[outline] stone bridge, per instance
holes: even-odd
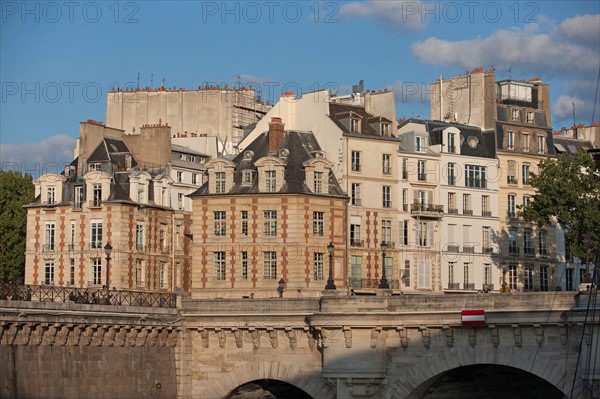
[[[599,396],[600,363],[597,356],[599,313],[587,310],[589,295],[553,292],[518,294],[363,296],[326,296],[321,298],[277,299],[227,299],[181,300],[176,309],[102,305],[69,304],[48,302],[0,301],[0,397],[33,398],[272,398],[448,398],[465,397],[590,398]],[[485,325],[475,327],[462,325],[461,310],[485,309]]]

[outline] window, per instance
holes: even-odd
[[[75,260],[74,258],[70,258],[70,272],[69,285],[73,286],[75,283]]]
[[[197,178],[198,177],[197,174],[193,173],[192,174],[192,184],[196,185],[198,181]]]
[[[246,251],[242,251],[240,256],[241,260],[241,273],[242,279],[247,280],[248,278],[248,252]]]
[[[241,235],[244,236],[248,236],[248,211],[241,211]]]
[[[351,256],[351,269],[352,283],[352,287],[357,288],[361,288],[362,270],[361,271],[362,265],[362,257],[360,256]]]
[[[489,287],[491,286],[491,265],[487,264],[484,264],[484,284]]]
[[[515,217],[516,215],[516,198],[515,194],[508,194],[507,201],[508,199],[508,208],[507,212],[509,217]]]
[[[385,123],[381,123],[380,126],[380,134],[383,136],[388,136],[389,134],[389,124]]]
[[[431,289],[431,264],[429,261],[419,260],[418,263],[418,279],[417,288],[424,289]]]
[[[523,136],[523,151],[525,152],[529,152],[530,144],[530,135],[526,133],[524,133]]]
[[[391,219],[382,219],[381,223],[382,229],[382,235],[381,239],[383,244],[384,243],[390,245],[392,241],[392,229],[391,225],[392,223]]]
[[[352,132],[356,132],[356,133],[360,132],[360,119],[357,119],[353,118],[351,119],[350,120],[350,131]]]
[[[531,201],[531,197],[528,195],[524,195],[523,198],[523,207],[522,209],[524,210],[530,205]]]
[[[45,226],[45,244],[43,249],[46,251],[54,251],[55,249],[55,223],[46,223]]]
[[[526,115],[527,121],[527,123],[533,123],[534,121],[534,113],[532,111],[528,111]]]
[[[545,143],[544,145],[545,140],[544,136],[537,136],[537,141],[538,153],[542,154],[545,153]]]
[[[83,197],[83,186],[77,186],[75,187],[74,200],[74,206],[77,210],[82,208],[84,198]]]
[[[217,236],[221,236],[221,237],[226,235],[226,212],[224,211],[215,211],[214,213],[213,211],[214,219],[214,235]]]
[[[456,204],[456,193],[451,192],[449,193],[448,194],[448,213],[453,214],[457,214],[458,212],[458,210]]]
[[[136,263],[135,276],[136,286],[141,287],[145,286],[144,285],[144,264],[142,259],[136,259]]]
[[[101,206],[102,200],[102,185],[99,183],[95,183],[97,184],[93,184],[92,197],[92,206],[97,207]]]
[[[361,152],[357,151],[352,151],[351,155],[352,165],[352,171],[359,172],[361,171]]]
[[[569,268],[568,268],[564,271],[566,272],[565,279],[565,283],[566,281],[565,287],[567,291],[573,291],[573,269]]]
[[[420,247],[431,247],[433,244],[433,226],[432,222],[417,222],[416,226],[417,230],[416,231],[415,244]]]
[[[463,284],[464,289],[470,289],[469,284],[470,286],[470,264],[466,262],[464,263],[463,264]]]
[[[509,150],[513,150],[514,148],[514,132],[512,131],[508,131],[507,134],[507,144],[506,148]]]
[[[277,183],[276,178],[276,171],[270,170],[265,172],[265,190],[268,192],[275,192]]]
[[[242,185],[251,185],[253,181],[253,171],[251,170],[243,170],[242,173]]]
[[[472,215],[473,213],[471,207],[471,194],[463,194],[463,214],[466,215]]]
[[[539,233],[538,237],[539,245],[539,254],[542,255],[548,255],[548,244],[547,240],[548,238],[548,234],[546,230],[540,230]]]
[[[454,163],[448,163],[447,168],[447,175],[448,185],[456,185],[456,164]]]
[[[178,208],[179,210],[183,210],[184,208],[184,195],[183,193],[179,193],[177,194],[178,200]]]
[[[408,211],[408,188],[407,190],[406,188],[402,190],[402,210],[406,212]]]
[[[277,234],[277,211],[263,211],[264,221],[264,235],[270,237],[275,237]]]
[[[517,176],[516,178],[517,170],[517,165],[516,161],[510,160],[507,163],[507,183],[510,184],[517,184]]]
[[[313,177],[313,192],[316,193],[322,193],[323,179],[323,172],[314,172]]]
[[[448,133],[448,152],[450,153],[454,153],[456,152],[455,139],[456,134],[454,133]]]
[[[351,201],[352,205],[360,206],[361,204],[361,185],[358,183],[352,183],[351,188]]]
[[[45,261],[44,274],[44,284],[47,285],[53,285],[54,283],[54,261],[52,260],[47,260]]]
[[[404,246],[408,246],[409,244],[409,221],[407,220],[402,220],[404,221],[400,221],[400,227],[399,231],[400,235],[400,244]]]
[[[486,171],[485,167],[480,166],[476,165],[465,165],[465,186],[468,187],[486,188]]]
[[[215,172],[215,189],[217,194],[221,193],[225,193],[225,172]]]
[[[533,284],[533,266],[527,263],[524,267],[524,287],[523,287],[525,291],[529,291],[534,289]]]
[[[548,291],[548,267],[546,266],[541,266],[540,269],[540,290],[543,291]]]
[[[407,180],[408,178],[408,168],[407,164],[408,160],[405,158],[403,158],[402,163],[402,178],[403,180]]]
[[[167,227],[166,224],[160,224],[159,235],[159,241],[160,249],[164,252],[169,250],[168,246],[166,234]]]
[[[426,165],[426,161],[422,160],[419,160],[418,163],[418,180],[422,182],[426,182],[427,180],[427,174]]]
[[[195,163],[196,161],[196,157],[192,155],[189,156],[189,161]]]
[[[531,255],[535,254],[533,243],[532,232],[532,230],[528,228],[524,228],[523,238],[524,250],[524,254],[528,254]]]
[[[518,253],[519,251],[517,245],[517,229],[515,228],[510,228],[509,231],[509,238],[508,236],[509,242],[509,253]]]
[[[471,230],[472,226],[470,225],[463,225],[463,252],[468,253],[473,253],[473,244],[471,240]]]
[[[214,279],[222,281],[226,279],[226,260],[225,256],[226,256],[224,251],[218,251],[213,253],[214,261]]]
[[[159,288],[163,288],[161,289],[167,288],[167,281],[168,281],[166,273],[167,273],[166,268],[166,263],[164,262],[160,262],[159,265]]]
[[[136,250],[139,251],[144,251],[144,225],[140,223],[136,223]]]
[[[47,191],[46,202],[48,204],[54,204],[55,202],[55,187],[47,187]]]
[[[102,248],[102,238],[103,240],[102,234],[103,236],[102,227],[102,222],[100,221],[94,221],[94,219],[91,223],[91,248]]]
[[[383,154],[382,159],[382,173],[386,175],[388,175],[392,173],[391,160],[391,155],[389,154]]]
[[[454,275],[455,263],[453,262],[449,262],[448,267],[448,288],[449,288],[453,287],[454,283]]]
[[[324,212],[313,212],[313,235],[316,236],[323,236],[324,234]]]
[[[402,279],[404,282],[404,286],[406,287],[410,287],[410,260],[406,259],[408,260],[405,260],[404,273],[402,277]]]
[[[519,109],[512,109],[512,121],[518,122],[519,120]]]
[[[525,163],[522,166],[522,180],[523,184],[530,184],[529,177],[530,165]]]
[[[572,260],[571,245],[568,240],[565,240],[565,261],[567,262],[571,262]]]
[[[323,268],[324,266],[324,254],[322,253],[314,253],[314,280],[323,280],[324,278]]]
[[[510,263],[508,272],[509,276],[509,289],[512,290],[516,290],[517,286],[517,265],[515,264],[511,264]]]
[[[176,180],[178,183],[182,183],[183,181],[183,172],[179,171],[177,171],[176,174]]]
[[[427,142],[425,137],[420,136],[416,136],[415,139],[415,151],[418,152],[425,152],[425,148],[427,147]]]
[[[350,241],[352,246],[361,246],[362,244],[360,239],[361,237],[361,225],[356,223],[351,222],[350,227]]]
[[[385,276],[389,286],[392,287],[392,272],[393,274],[392,268],[393,258],[387,255],[384,259]]]
[[[383,208],[390,208],[391,206],[391,186],[383,186],[382,189],[382,197],[383,201],[382,204]]]
[[[264,279],[277,279],[277,263],[276,252],[271,251],[263,252],[264,258]]]
[[[491,227],[487,226],[483,226],[485,227],[482,227],[482,244],[483,252],[486,253],[491,253]]]
[[[102,283],[102,273],[101,258],[93,258],[92,261],[92,277],[91,284],[94,285],[101,285]]]
[[[487,217],[491,217],[492,215],[491,211],[490,210],[490,197],[486,195],[482,196],[482,216]]]

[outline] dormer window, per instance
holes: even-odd
[[[276,175],[276,171],[266,171],[265,174],[266,178],[265,183],[267,192],[275,192],[276,190],[277,184]]]
[[[49,204],[54,204],[55,202],[55,187],[49,187],[47,188],[46,203]]]
[[[179,158],[181,159],[179,160],[184,160],[186,159],[186,155],[184,154],[180,154]]]
[[[101,169],[101,164],[99,163],[93,163],[89,164],[89,170],[92,171],[100,171]]]
[[[242,173],[242,185],[251,185],[253,181],[253,171],[251,170],[243,170]]]
[[[519,109],[513,109],[512,112],[512,121],[517,122],[519,121]]]
[[[323,181],[323,172],[314,172],[313,192],[316,193],[322,193]]]
[[[528,123],[532,124],[534,121],[534,115],[533,111],[528,111],[527,114],[527,123]]]
[[[190,155],[189,160],[191,162],[195,163],[196,161],[196,157],[192,155]]]
[[[415,145],[415,151],[418,152],[425,152],[425,148],[427,147],[427,141],[426,137],[418,136],[416,136]]]
[[[383,136],[389,136],[389,124],[385,123],[381,123],[380,126],[380,134]]]
[[[455,133],[448,133],[448,152],[451,153],[455,153],[456,151],[456,147],[455,143],[456,135]]]
[[[215,189],[217,194],[225,193],[225,172],[215,172]]]
[[[350,131],[355,133],[359,133],[360,131],[360,119],[355,118],[351,118],[350,121]]]

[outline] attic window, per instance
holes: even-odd
[[[195,164],[196,160],[196,157],[191,155],[190,154],[189,160],[190,162],[194,162]]]
[[[389,136],[389,124],[387,123],[383,123],[383,121],[380,125],[380,132],[381,136]]]
[[[284,159],[288,157],[290,151],[284,148],[279,151],[279,157]]]
[[[186,159],[186,155],[184,154],[179,154],[180,156],[179,155],[180,160],[184,160]]]
[[[244,158],[249,159],[253,157],[254,155],[253,151],[249,150],[244,153]]]
[[[359,133],[360,131],[360,119],[357,119],[354,118],[350,119],[350,131],[352,132]]]
[[[242,173],[242,185],[251,185],[253,181],[253,171],[251,170],[243,170]]]
[[[92,171],[100,171],[101,169],[101,164],[99,163],[91,163],[89,166],[89,170]]]

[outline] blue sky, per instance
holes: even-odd
[[[135,85],[139,73],[141,86],[150,85],[152,74],[155,88],[161,84],[191,89],[206,82],[234,85],[237,76],[260,87],[264,99],[276,99],[281,91],[311,91],[318,87],[338,87],[342,93],[363,78],[366,90],[389,88],[396,93],[398,117],[429,116],[427,85],[442,75],[449,77],[477,67],[495,68],[497,79],[508,78],[525,79],[538,76],[551,85],[554,129],[572,124],[572,103],[576,102],[576,122],[591,124],[600,60],[600,1],[481,2],[474,1],[334,1],[206,1],[40,2],[2,1],[0,25],[0,160],[5,168],[18,164],[34,173],[45,165],[69,162],[80,122],[88,119],[105,120],[106,92],[113,86]],[[600,120],[600,105],[596,105],[594,120]]]

